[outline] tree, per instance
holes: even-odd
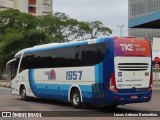
[[[0,48],[0,54],[1,52],[0,60],[0,64],[1,68],[4,68],[7,61],[13,58],[13,57],[16,53],[22,49],[30,47],[37,45],[44,44],[51,42],[51,40],[49,36],[43,31],[41,31],[36,29],[32,29],[27,31],[26,31],[23,33],[16,32],[12,33],[8,33],[2,38],[4,39],[2,43],[1,41]]]
[[[22,49],[29,47],[35,46],[36,45],[43,44],[51,42],[54,42],[54,40],[52,40],[46,32],[40,29],[38,29],[39,20],[40,20],[39,18],[29,14],[23,13],[17,10],[6,10],[0,12],[0,71],[4,72],[3,71],[8,60],[12,59],[16,53]]]
[[[46,31],[48,34],[59,42],[69,41],[76,40],[83,40],[96,38],[100,36],[107,36],[112,33],[112,29],[111,31],[108,27],[106,27],[102,24],[103,23],[99,21],[89,22],[80,22],[75,19],[73,19],[63,13],[58,12],[53,15],[44,16],[40,17],[41,21],[40,28]]]
[[[54,42],[49,36],[47,33],[41,30],[33,29],[29,29],[31,30],[25,31],[24,35],[23,46],[24,48],[28,47],[32,47],[32,46],[44,44]]]
[[[58,42],[63,42],[67,40],[67,41],[69,40],[73,40],[76,36],[77,31],[76,29],[78,25],[79,22],[76,20],[71,18],[63,13],[58,12],[53,15],[44,16],[40,17],[41,21],[40,28],[44,30]]]
[[[39,24],[39,19],[36,17],[32,15],[26,13],[22,13],[18,10],[8,9],[10,10],[1,11],[0,14],[0,32],[1,34],[5,34],[5,30],[8,28],[13,28],[20,32],[31,29],[36,28],[37,28],[38,22]]]
[[[62,42],[76,40],[81,40],[92,39],[101,36],[106,36],[112,33],[112,31],[107,27],[103,26],[102,22],[98,21],[90,22],[81,22],[75,19],[71,18],[67,15],[63,13],[58,12],[53,15],[50,15],[38,17],[26,13],[22,13],[18,10],[8,9],[10,10],[0,11],[0,69],[4,70],[6,62],[10,59],[14,57],[14,56],[19,50],[37,45],[44,44],[52,42]]]
[[[81,22],[79,28],[79,32],[80,30],[82,34],[79,34],[83,40],[88,39],[92,39],[102,36],[102,37],[107,36],[112,33],[112,30],[107,27],[103,26],[103,23],[99,21],[94,21],[92,22]]]
[[[0,42],[0,66],[2,73],[5,68],[5,66],[8,60],[10,60],[15,54],[17,52],[22,48],[21,40],[25,38],[24,37],[23,34],[15,32],[16,33],[8,33],[4,35],[3,40],[4,38],[3,42]]]

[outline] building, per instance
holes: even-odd
[[[152,43],[153,37],[160,37],[160,0],[130,0],[128,1],[129,7],[129,20],[128,24],[129,28],[129,35],[132,36],[143,37],[147,37]]]
[[[52,0],[0,0],[0,11],[3,10],[9,9],[11,8],[20,10],[22,12],[33,14],[33,15],[38,16],[50,14],[52,13]]]
[[[0,0],[0,11],[8,9],[13,8],[13,0]]]

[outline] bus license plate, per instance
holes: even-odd
[[[132,99],[138,99],[138,96],[134,95],[134,96],[129,97]]]

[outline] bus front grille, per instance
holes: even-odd
[[[148,63],[119,63],[118,65],[118,69],[121,71],[144,71],[148,69]]]

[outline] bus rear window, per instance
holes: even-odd
[[[149,41],[143,39],[127,38],[119,38],[115,40],[114,43],[114,53],[115,57],[118,56],[136,56],[149,57],[151,56],[151,52],[150,45]]]

